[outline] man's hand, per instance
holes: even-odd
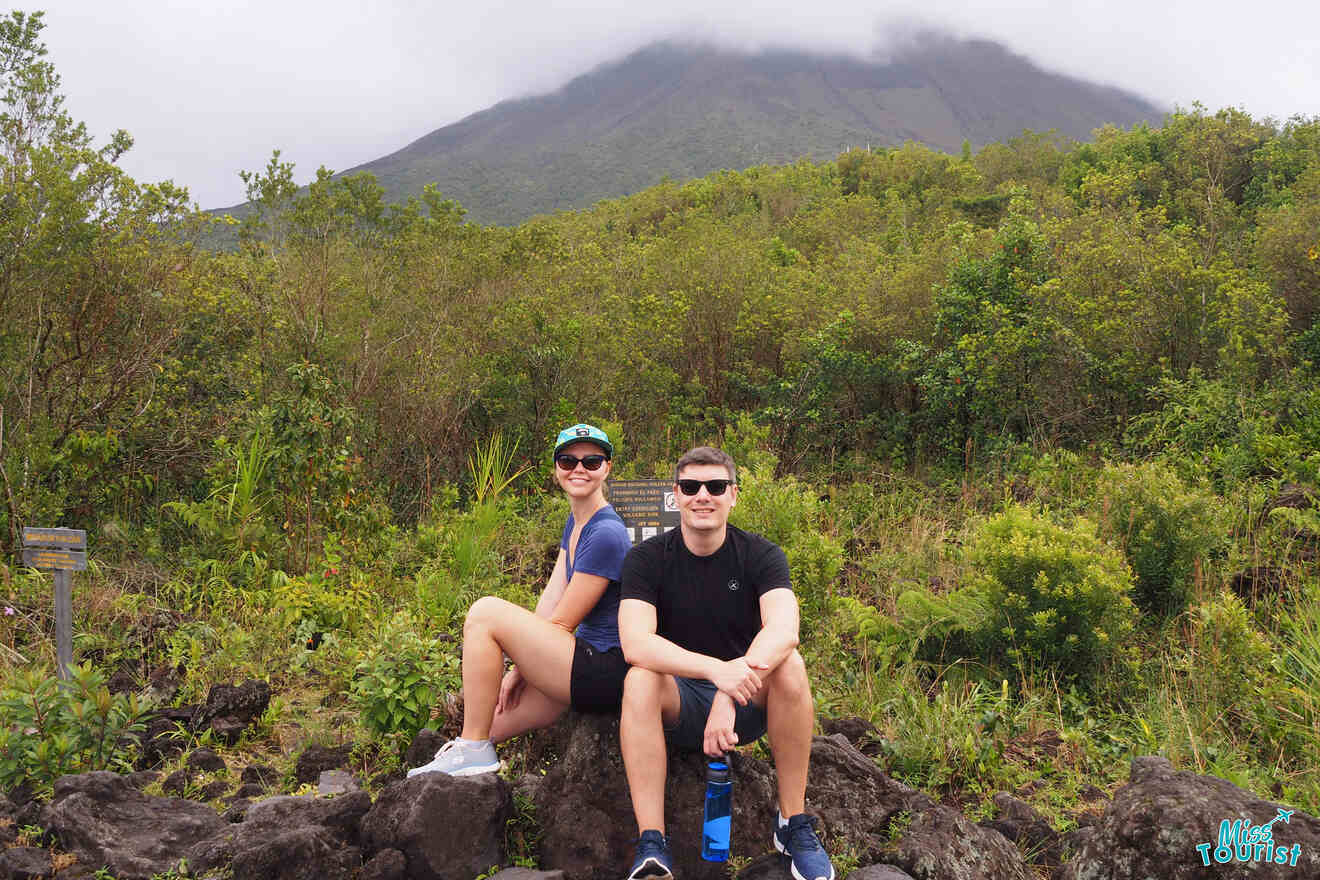
[[[717,693],[712,703],[704,733],[703,746],[704,753],[713,758],[721,757],[737,745],[738,737],[734,730],[735,716],[735,708],[731,698],[723,693]]]
[[[518,704],[526,682],[515,665],[506,674],[503,678],[497,700],[496,711],[501,713],[511,711]]]
[[[739,658],[721,662],[710,679],[721,693],[725,694],[741,705],[745,705],[760,690],[762,683],[756,669],[768,669],[765,664],[749,665],[745,658]]]

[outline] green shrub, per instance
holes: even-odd
[[[1122,549],[1135,577],[1133,600],[1143,612],[1161,617],[1176,615],[1186,607],[1191,591],[1191,580],[1197,561],[1225,540],[1214,496],[1186,486],[1174,472],[1159,463],[1109,465],[1103,471],[1097,491],[1101,503],[1104,534]]]
[[[1094,526],[1079,517],[1070,528],[1057,525],[1015,505],[983,523],[971,539],[966,556],[969,571],[968,588],[982,594],[986,613],[970,632],[973,643],[982,645],[989,660],[1005,659],[1021,668],[1049,668],[1065,680],[1093,683],[1124,655],[1137,613],[1129,597],[1131,578],[1120,556],[1096,537]]]
[[[775,477],[771,463],[763,462],[752,468],[740,468],[739,500],[731,516],[731,522],[740,528],[763,535],[783,548],[788,559],[794,588],[803,609],[804,616],[820,614],[827,606],[827,599],[843,565],[843,548],[839,541],[824,533],[818,496],[812,488],[791,476]]]
[[[88,664],[72,668],[69,682],[62,684],[43,670],[33,669],[18,673],[0,692],[0,788],[7,789],[25,781],[46,789],[60,775],[104,769],[130,770],[137,745],[128,735],[142,727],[137,721],[140,711],[134,695],[110,695],[103,675]]]
[[[447,690],[456,689],[461,685],[461,665],[458,657],[446,651],[441,641],[417,635],[424,625],[402,612],[386,627],[364,659],[358,664],[350,690],[350,702],[360,712],[363,725],[374,734],[380,736],[398,735],[404,739],[410,739],[429,722],[432,704]]]

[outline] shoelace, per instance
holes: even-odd
[[[639,837],[636,842],[637,852],[637,857],[639,861],[650,856],[662,856],[666,848],[666,843],[663,837],[658,841],[653,838],[645,837]]]
[[[817,821],[815,816],[809,816],[806,820],[794,826],[790,832],[790,845],[792,852],[797,853],[812,851],[819,851],[824,849],[814,831]]]
[[[435,759],[439,759],[452,751],[456,751],[460,745],[457,740],[448,740],[435,754]]]

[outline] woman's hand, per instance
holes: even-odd
[[[498,696],[496,709],[497,713],[507,712],[513,710],[520,700],[526,682],[515,665],[506,674],[503,678]]]

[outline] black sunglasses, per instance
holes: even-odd
[[[718,496],[723,495],[728,487],[735,484],[731,480],[725,479],[698,480],[693,479],[680,479],[675,482],[682,493],[687,496],[695,496],[704,485],[711,496]]]
[[[556,466],[565,471],[573,471],[580,462],[587,471],[596,471],[608,460],[607,456],[600,454],[592,454],[579,458],[565,453],[556,455],[554,459]]]

